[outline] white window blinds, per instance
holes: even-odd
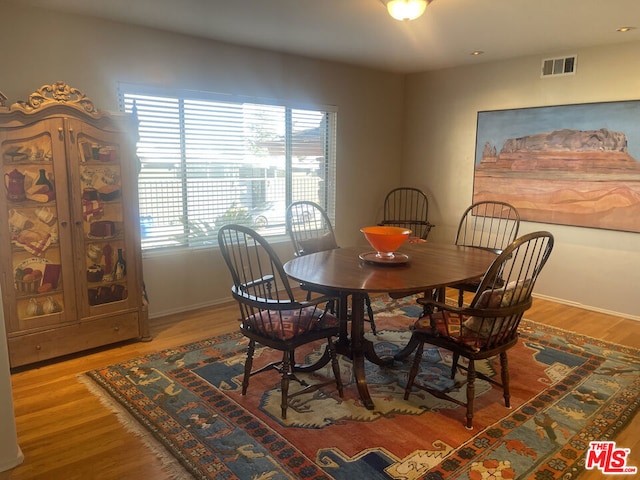
[[[336,111],[299,109],[280,105],[195,95],[169,95],[147,94],[139,89],[121,87],[122,108],[136,114],[139,126],[138,156],[140,161],[139,194],[143,249],[177,246],[197,246],[217,244],[217,231],[223,223],[238,223],[250,226],[266,236],[285,234],[285,207],[294,200],[311,200],[325,208],[333,220],[335,211]]]

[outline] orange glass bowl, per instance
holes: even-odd
[[[361,228],[361,231],[369,243],[377,252],[377,257],[389,259],[394,257],[394,253],[401,245],[407,241],[412,231],[406,228],[387,226],[370,226]]]

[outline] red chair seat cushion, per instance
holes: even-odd
[[[301,309],[276,311],[262,311],[248,317],[244,323],[244,327],[268,338],[279,340],[288,340],[297,336],[313,331],[319,331],[338,327],[338,320],[335,316],[327,313],[322,309],[311,307]]]
[[[414,331],[429,336],[438,336],[445,337],[455,342],[468,347],[474,351],[479,351],[486,343],[486,338],[479,336],[477,332],[467,328],[461,320],[459,315],[446,311],[441,311],[419,318],[414,325]]]
[[[486,345],[490,336],[502,335],[509,326],[508,318],[502,317],[495,318],[470,316],[469,317],[444,310],[423,317],[417,320],[414,326],[416,331],[429,335],[446,337],[471,349],[476,352]],[[523,301],[523,297],[529,295],[530,281],[515,281],[500,289],[483,291],[475,302],[474,307],[479,309],[486,308],[494,309],[508,306]]]

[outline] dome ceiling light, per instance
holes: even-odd
[[[381,0],[387,7],[388,12],[394,19],[406,21],[413,20],[421,16],[424,12],[427,6],[432,0]]]

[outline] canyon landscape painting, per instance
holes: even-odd
[[[478,112],[473,201],[496,200],[508,202],[517,208],[523,221],[568,225],[634,232],[640,232],[640,101],[613,102]]]

